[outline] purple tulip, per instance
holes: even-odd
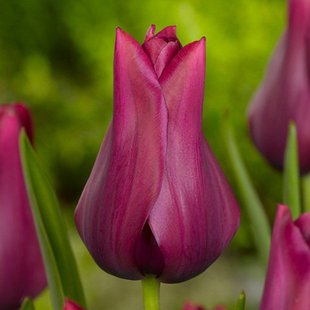
[[[34,297],[40,293],[46,286],[46,281],[43,264],[28,199],[22,171],[19,147],[19,135],[22,127],[24,127],[30,139],[32,139],[32,125],[29,112],[23,104],[15,104],[13,105],[1,105],[0,108],[0,309],[6,310],[17,309],[25,297]]]
[[[265,283],[264,291],[260,309],[263,310],[272,310],[276,309],[287,310],[310,310],[310,213],[305,213],[299,217],[296,221],[292,221],[290,210],[284,205],[280,205],[278,208],[273,230],[268,271]]]
[[[310,2],[307,0],[289,0],[289,14],[288,27],[281,39],[270,62],[265,78],[253,99],[249,111],[249,125],[251,134],[255,144],[260,151],[272,165],[282,170],[289,122],[294,121],[296,125],[298,137],[299,156],[300,172],[305,173],[310,171],[310,65]]]
[[[95,165],[78,204],[75,216],[76,224],[82,239],[99,266],[111,274],[128,279],[141,279],[147,274],[154,274],[163,282],[177,282],[186,280],[202,272],[220,255],[235,233],[239,224],[239,209],[232,193],[202,133],[202,108],[204,92],[205,64],[205,38],[182,47],[176,35],[176,27],[168,27],[154,35],[155,25],[151,27],[142,46],[128,34],[117,28],[114,67],[114,108],[113,119],[100,150]]]

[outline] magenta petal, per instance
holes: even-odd
[[[167,41],[167,42],[172,41],[178,41],[178,39],[176,35],[176,26],[168,26],[163,29],[155,35],[157,38],[161,38]]]
[[[155,38],[153,39],[148,41],[143,44],[143,48],[148,55],[149,55],[151,61],[155,66],[156,61],[162,50],[167,44],[167,42],[163,39],[159,38]]]
[[[147,31],[144,43],[148,40],[152,38],[155,34],[155,32],[156,26],[153,24],[152,24]]]
[[[114,68],[114,107],[113,120],[108,133],[101,148],[91,175],[83,192],[77,208],[75,217],[77,226],[82,238],[98,264],[106,271],[118,276],[130,279],[139,279],[143,276],[136,263],[136,244],[159,193],[162,180],[164,164],[164,156],[166,149],[167,111],[158,81],[152,65],[148,57],[138,43],[126,33],[117,28]]]
[[[273,230],[268,270],[263,296],[260,309],[265,310],[281,309],[286,310],[310,310],[310,249],[305,237],[309,238],[309,228],[305,228],[310,226],[310,218],[309,213],[302,215],[294,224],[289,209],[285,206],[281,204],[278,208]]]
[[[160,81],[168,109],[169,116],[168,131],[168,139],[164,178],[161,191],[149,218],[149,223],[157,242],[164,257],[165,267],[159,278],[163,282],[177,282],[186,280],[198,274],[207,268],[221,253],[233,236],[239,224],[239,210],[234,197],[222,173],[203,136],[201,127],[202,117],[202,105],[204,89],[205,59],[205,39],[182,48],[162,74]]]
[[[159,33],[155,34],[155,25],[152,25],[148,31],[144,42],[142,46],[145,51],[150,58],[153,64],[158,77],[159,77],[164,69],[179,50],[181,48],[181,44],[176,36],[176,26],[171,26],[167,27],[160,31]]]
[[[33,125],[31,120],[31,116],[29,111],[25,106],[25,105],[18,103],[17,103],[13,105],[13,106],[21,124],[23,124],[23,126],[31,142],[33,143],[34,134],[33,131]]]
[[[146,36],[145,40],[143,44],[143,45],[147,43],[146,42],[154,38],[157,38],[162,39],[167,42],[172,41],[178,41],[178,39],[176,35],[176,26],[170,26],[166,27],[156,34],[155,33],[156,26],[153,23],[148,30]]]
[[[308,244],[309,250],[310,251],[310,212],[302,214],[296,221],[295,224],[299,229],[306,243]]]
[[[0,108],[0,309],[17,309],[20,305],[23,299],[27,296],[33,298],[41,292],[46,287],[46,281],[44,269],[28,199],[22,171],[19,147],[19,136],[21,128],[24,126],[27,132],[32,132],[32,127],[30,115],[25,106],[19,104],[15,105],[1,105]]]
[[[171,41],[162,49],[155,62],[154,63],[154,68],[156,73],[159,78],[165,68],[169,63],[174,56],[178,53],[180,47],[179,43],[175,41]]]
[[[257,92],[252,100],[249,110],[249,125],[251,134],[254,142],[260,151],[272,165],[279,169],[282,169],[289,121],[294,121],[296,125],[298,137],[299,157],[300,171],[303,173],[310,171],[310,108],[309,104],[310,98],[310,69],[309,60],[310,2],[303,0],[289,0],[289,16],[288,26],[277,47],[271,60],[264,79]]]

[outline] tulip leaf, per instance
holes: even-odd
[[[259,255],[263,263],[267,266],[269,252],[271,231],[267,217],[263,206],[255,190],[245,165],[239,151],[232,128],[227,122],[225,129],[225,137],[228,154],[233,170],[234,174],[240,193],[242,201],[252,225],[251,226],[253,230],[253,235]]]
[[[31,299],[27,298],[25,298],[20,308],[20,310],[35,310],[34,304],[33,303]]]
[[[297,139],[297,135],[296,128],[292,121],[289,126],[288,136],[285,154],[284,167],[284,177],[283,196],[283,200],[285,204],[289,207],[292,213],[292,217],[296,218],[300,215],[301,211],[300,195],[299,174],[298,151]]]
[[[237,301],[236,310],[245,310],[246,300],[246,296],[244,291],[242,291],[239,296],[238,300]]]
[[[85,307],[85,299],[75,259],[71,247],[66,229],[66,227],[57,198],[46,176],[42,171],[35,153],[25,133],[22,131],[20,139],[20,146],[22,161],[26,184],[36,225],[41,247],[45,260],[50,288],[54,290],[57,295],[57,305],[59,305],[60,297],[62,303],[61,308],[63,306],[64,296],[73,300]],[[63,293],[61,297],[59,291],[59,284]]]

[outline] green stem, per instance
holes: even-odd
[[[290,123],[285,153],[284,168],[283,201],[291,210],[293,219],[297,219],[301,212],[300,193],[299,174],[298,151],[297,138],[297,134],[296,129],[294,123]]]
[[[144,310],[159,310],[160,308],[159,301],[160,283],[155,276],[151,275],[147,275],[142,281],[143,294],[144,306]]]
[[[237,301],[236,310],[245,310],[246,296],[244,291],[242,291],[239,296],[238,300]]]
[[[310,175],[306,175],[308,176],[303,176],[301,179],[302,196],[303,206],[303,212],[310,212]]]

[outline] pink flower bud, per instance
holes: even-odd
[[[26,107],[21,104],[15,104],[13,105],[1,105],[0,108],[0,309],[17,309],[20,305],[25,297],[34,297],[40,293],[46,286],[46,281],[43,264],[28,199],[21,165],[21,161],[19,147],[19,135],[22,127],[24,127],[30,139],[32,139],[32,124],[30,114]]]
[[[175,27],[168,27],[154,35],[155,26],[151,27],[142,46],[128,34],[117,28],[114,67],[114,110],[112,122],[99,152],[95,165],[78,204],[75,215],[76,225],[83,241],[99,266],[110,274],[129,279],[141,279],[147,274],[154,274],[163,282],[180,282],[191,278],[202,272],[220,255],[235,233],[239,224],[239,209],[232,193],[202,133],[202,110],[204,91],[205,67],[205,38],[182,47],[175,33]]]
[[[310,52],[309,48],[310,44],[310,2],[307,0],[289,0],[289,15],[288,26],[278,45],[270,62],[265,78],[253,99],[249,111],[249,125],[251,134],[254,142],[260,151],[272,165],[279,169],[283,168],[283,163],[287,137],[289,121],[294,121],[296,125],[298,140],[300,172],[305,173],[310,171],[310,68]]]
[[[285,205],[279,205],[274,225],[273,231],[268,269],[263,296],[260,309],[263,310],[272,310],[276,309],[287,310],[310,310],[310,213],[305,213],[299,217],[295,222],[292,219],[290,211]]]

